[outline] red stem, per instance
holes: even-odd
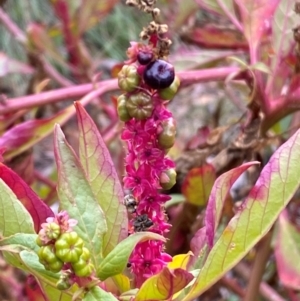
[[[69,61],[71,65],[78,67],[80,66],[80,56],[78,52],[78,46],[77,48],[78,43],[77,39],[72,32],[71,28],[72,24],[71,25],[71,20],[68,9],[68,5],[66,1],[64,0],[58,0],[54,5],[55,11],[57,15],[61,20],[62,24],[62,28],[64,37],[65,44],[69,55]]]
[[[53,91],[45,92],[39,94],[7,99],[4,105],[0,105],[0,115],[10,113],[17,111],[21,109],[27,109],[48,104],[66,100],[79,98],[95,89],[95,87],[110,87],[106,92],[114,90],[118,90],[118,85],[116,79],[112,79],[99,82],[95,84],[85,84],[66,88],[58,89]],[[240,71],[238,67],[223,67],[225,68],[206,69],[195,71],[178,72],[178,76],[180,77],[182,85],[187,85],[199,82],[203,82],[215,80],[223,80],[232,73]]]

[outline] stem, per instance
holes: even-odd
[[[271,301],[286,301],[286,299],[285,299],[278,294],[271,286],[266,283],[262,281],[259,286],[259,290],[261,294],[266,300]],[[249,269],[245,263],[240,262],[234,269],[237,273],[245,279],[248,280],[250,277],[250,273]],[[253,299],[252,301],[255,300],[257,299]]]
[[[223,0],[217,0],[218,5],[222,8],[223,11],[230,20],[240,32],[243,32],[243,26],[241,24],[230,11],[226,5],[225,5]]]
[[[66,88],[58,89],[53,91],[45,92],[38,94],[21,97],[11,99],[7,99],[5,105],[0,106],[0,115],[9,113],[17,111],[21,109],[26,109],[38,106],[54,103],[59,101],[63,101],[67,100],[81,98],[84,94],[87,97],[94,92],[95,86],[94,84],[86,84],[82,85]],[[100,89],[104,91],[98,95],[106,92],[116,90],[118,89],[117,80],[113,79],[100,82],[96,84],[97,90]],[[87,93],[91,93],[87,95]]]
[[[245,292],[243,288],[238,284],[237,280],[227,276],[225,276],[219,280],[222,285],[224,285],[230,290],[239,296],[243,298],[245,296]]]
[[[112,79],[99,82],[95,84],[86,84],[59,89],[53,91],[45,92],[39,94],[20,97],[9,99],[6,100],[4,105],[0,105],[0,115],[10,113],[17,111],[21,109],[28,109],[34,107],[48,104],[66,100],[79,98],[88,93],[93,91],[94,87],[111,87],[105,92],[116,90],[118,90],[118,84],[116,79]],[[199,82],[203,82],[215,80],[223,80],[232,73],[241,70],[237,67],[222,67],[224,68],[205,69],[197,71],[193,71],[179,72],[178,74],[181,81],[182,85],[188,85],[193,84]]]
[[[26,36],[23,32],[15,23],[5,11],[0,7],[0,21],[13,36],[14,36],[16,40],[23,44],[26,44],[27,40]]]
[[[272,235],[273,231],[272,230],[268,232],[268,234],[258,243],[257,248],[257,253],[255,259],[253,268],[251,273],[249,282],[244,300],[245,301],[250,301],[257,300],[258,298],[259,292],[259,288],[264,272],[266,264],[270,255],[271,248],[270,244],[271,244]]]

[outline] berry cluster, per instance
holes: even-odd
[[[126,123],[121,137],[127,144],[128,151],[125,161],[126,174],[124,178],[124,188],[131,193],[125,197],[125,203],[131,216],[130,225],[130,233],[141,231],[151,231],[163,235],[169,231],[170,226],[165,220],[164,203],[171,198],[160,191],[169,189],[175,184],[176,174],[174,162],[166,156],[170,148],[174,145],[176,132],[175,120],[165,106],[174,96],[178,89],[180,83],[178,78],[175,74],[174,68],[168,61],[158,58],[153,44],[147,45],[133,42],[127,52],[129,59],[123,67],[118,76],[119,87],[126,93],[119,96],[117,110],[120,119]],[[129,265],[135,276],[136,285],[140,286],[148,277],[157,273],[172,259],[169,255],[163,252],[164,246],[162,242],[156,241],[147,241],[137,245],[129,260]]]
[[[42,228],[39,233],[37,239],[37,243],[40,247],[38,254],[39,260],[44,266],[48,270],[56,273],[62,271],[62,277],[68,276],[69,287],[71,283],[70,279],[74,276],[73,282],[75,282],[77,277],[86,277],[91,276],[95,269],[93,264],[91,262],[91,258],[89,250],[84,247],[84,242],[74,230],[73,232],[73,228],[78,222],[69,218],[67,212],[62,211],[53,218],[48,218],[46,223],[42,223]],[[65,278],[63,282],[61,278],[57,285],[63,289],[68,288],[62,283],[66,283]]]

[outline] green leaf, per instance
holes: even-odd
[[[22,261],[26,267],[30,272],[32,274],[42,280],[54,286],[59,278],[59,273],[54,273],[45,269],[44,265],[42,265],[39,261],[38,255],[35,253],[31,251],[24,250],[20,252],[20,257]]]
[[[62,291],[44,281],[39,281],[39,284],[41,288],[44,293],[48,298],[48,300],[52,301],[56,300],[63,301],[72,301],[72,297],[73,295],[71,292],[67,291]],[[78,298],[77,300],[79,300]]]
[[[260,177],[237,213],[231,220],[209,254],[198,278],[190,291],[183,301],[189,301],[194,299],[210,287],[246,255],[249,251],[270,229],[281,212],[288,203],[298,188],[300,183],[299,171],[300,151],[300,129],[294,135],[275,152],[268,163],[262,171]]]
[[[18,233],[8,237],[1,240],[0,241],[0,249],[2,249],[2,247],[5,247],[13,245],[17,247],[21,250],[27,249],[30,250],[37,252],[39,248],[36,242],[37,235],[35,234],[28,234],[22,233]]]
[[[29,213],[11,190],[4,182],[1,178],[0,181],[0,237],[7,237],[17,233],[31,233],[31,234],[35,233],[33,221]]]
[[[103,236],[107,229],[105,218],[102,210],[95,198],[93,194],[82,167],[76,155],[71,147],[67,142],[59,126],[56,124],[55,131],[55,139],[54,143],[55,147],[55,156],[58,169],[58,193],[60,201],[60,205],[61,209],[66,210],[70,216],[78,221],[77,225],[74,229],[84,241],[86,246],[91,253],[91,258],[95,266],[98,267],[102,257],[102,250]]]
[[[104,212],[107,224],[107,231],[104,236],[103,247],[103,256],[107,255],[117,244],[128,236],[128,221],[126,208],[123,204],[124,194],[119,179],[109,152],[95,124],[83,107],[78,101],[75,105],[77,113],[79,130],[79,148],[80,160],[91,186],[93,192],[103,211]]]
[[[118,299],[116,298],[110,293],[103,290],[99,287],[95,286],[97,287],[94,287],[87,293],[83,299],[83,301],[100,301],[98,300],[105,301],[117,301]]]
[[[106,256],[97,270],[97,276],[102,280],[104,280],[111,276],[117,275],[122,272],[125,268],[128,262],[129,257],[135,247],[137,243],[149,240],[158,240],[165,241],[165,238],[157,234],[150,232],[138,232],[130,236],[121,242]]]

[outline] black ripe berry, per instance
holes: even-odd
[[[175,73],[174,68],[171,64],[163,60],[158,59],[148,64],[145,69],[143,76],[144,82],[150,87],[154,89],[164,89],[170,86],[172,83],[175,77]]]
[[[152,52],[140,51],[139,52],[137,55],[137,58],[138,62],[142,65],[146,65],[151,62],[152,58],[153,58],[153,54]]]

